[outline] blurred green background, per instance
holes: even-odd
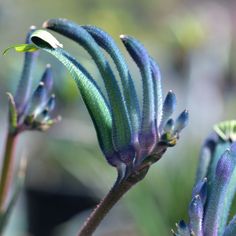
[[[59,17],[71,19],[79,24],[89,24],[98,26],[111,34],[126,55],[135,82],[140,91],[140,77],[137,69],[126,53],[119,40],[119,34],[132,35],[140,40],[160,65],[165,95],[170,88],[176,93],[178,101],[178,112],[186,108],[190,111],[190,123],[182,134],[177,146],[168,150],[164,157],[152,167],[144,181],[133,188],[111,212],[95,235],[116,235],[161,236],[170,235],[170,229],[175,227],[175,223],[181,219],[187,219],[187,210],[201,144],[216,122],[227,119],[235,119],[236,85],[235,71],[236,65],[236,34],[234,25],[236,5],[235,1],[221,1],[151,0],[121,0],[117,1],[101,0],[34,1],[26,0],[0,0],[0,49],[4,49],[10,45],[23,42],[29,26],[35,25],[39,28],[46,19]],[[116,177],[115,170],[107,164],[98,147],[95,132],[90,119],[73,81],[63,67],[49,55],[41,54],[35,72],[35,83],[39,80],[46,64],[51,63],[53,67],[57,100],[57,111],[64,119],[47,133],[28,133],[21,135],[17,149],[16,166],[21,156],[27,156],[28,163],[25,192],[19,200],[7,231],[7,235],[29,235],[29,218],[38,215],[38,210],[29,203],[29,199],[35,191],[53,194],[61,193],[77,196],[84,192],[95,199],[100,198],[109,190]],[[6,90],[14,93],[21,71],[23,55],[12,52],[1,58],[0,69],[0,151],[3,147],[6,128],[7,103]],[[76,206],[69,217],[57,224],[47,235],[75,235],[88,212],[77,214]],[[98,71],[84,50],[64,38],[58,37],[66,49],[72,52],[97,80],[101,82]],[[54,213],[58,215],[67,204],[55,206]],[[46,227],[42,217],[37,220],[42,229]],[[31,215],[26,216],[30,209]]]

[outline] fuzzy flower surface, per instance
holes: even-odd
[[[171,118],[176,106],[176,98],[174,93],[170,90],[163,101],[161,78],[160,70],[157,64],[144,47],[138,40],[130,36],[124,35],[120,36],[121,41],[136,64],[141,74],[143,91],[142,102],[139,101],[135,86],[135,82],[132,77],[124,57],[112,37],[101,29],[90,25],[81,26],[71,21],[64,19],[50,19],[43,24],[43,27],[56,32],[76,42],[86,50],[96,65],[101,75],[105,89],[105,94],[96,81],[84,67],[78,61],[62,48],[62,45],[48,31],[42,30],[35,31],[31,35],[32,44],[26,47],[34,47],[48,52],[54,56],[65,65],[73,77],[79,89],[80,93],[89,112],[95,127],[100,147],[109,164],[117,168],[119,179],[122,180],[134,177],[137,181],[145,176],[150,166],[155,162],[159,160],[168,147],[175,145],[181,131],[188,123],[188,113],[185,109],[176,119]],[[119,81],[116,77],[117,73],[115,73],[104,53],[105,52],[112,60],[118,73]]]
[[[188,212],[189,214],[189,223],[185,223],[182,219],[177,225],[177,233],[173,231],[173,235],[180,236],[236,236],[236,226],[235,222],[236,216],[231,219],[229,217],[230,210],[236,191],[236,141],[235,137],[236,125],[236,120],[232,121],[228,121],[215,125],[214,130],[215,130],[206,140],[202,148],[197,173],[195,185],[192,192],[192,198],[190,203]]]

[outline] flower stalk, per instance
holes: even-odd
[[[132,186],[132,183],[131,183],[127,181],[124,181],[117,185],[115,184],[108,193],[101,201],[93,211],[85,222],[80,231],[78,235],[79,236],[87,236],[92,235],[92,234],[96,229],[100,223],[111,209],[123,196]]]
[[[17,135],[13,133],[9,132],[8,132],[6,140],[5,149],[5,153],[3,159],[2,167],[1,171],[0,190],[0,214],[1,214],[5,212],[5,208],[7,197],[7,193],[9,192],[10,184],[11,186],[12,170],[12,165],[14,158],[14,154],[15,146],[17,138]]]

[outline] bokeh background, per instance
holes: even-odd
[[[206,137],[211,131],[214,124],[220,121],[236,118],[236,60],[235,1],[157,0],[120,0],[116,1],[104,0],[74,0],[60,1],[0,0],[0,50],[4,49],[10,45],[23,42],[29,26],[34,25],[40,27],[45,20],[56,17],[67,18],[82,24],[89,24],[101,27],[112,35],[126,56],[134,79],[140,92],[140,77],[134,63],[130,60],[119,39],[119,34],[129,34],[139,39],[161,66],[164,94],[171,89],[176,93],[178,101],[178,112],[186,108],[190,111],[190,122],[188,128],[184,130],[177,146],[168,150],[164,157],[152,167],[145,179],[131,190],[111,212],[99,228],[95,235],[115,235],[160,236],[171,235],[170,231],[181,218],[187,220],[188,203],[191,197],[191,189],[194,182],[196,166],[201,145]],[[19,139],[16,155],[16,167],[21,157],[27,157],[28,161],[25,187],[10,220],[6,235],[30,235],[51,236],[75,235],[90,210],[109,189],[117,176],[115,170],[107,164],[98,147],[94,128],[74,83],[65,69],[53,58],[41,53],[35,73],[35,84],[39,79],[47,63],[52,64],[55,81],[54,91],[57,97],[57,113],[63,117],[62,121],[45,134],[36,132],[22,134]],[[12,52],[0,57],[0,152],[3,148],[6,129],[7,103],[6,90],[14,93],[20,76],[24,55]],[[87,53],[80,47],[63,38],[58,37],[66,49],[72,52],[91,73],[97,81],[101,81],[99,73]]]

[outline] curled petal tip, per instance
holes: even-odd
[[[32,33],[31,37],[31,41],[36,45],[41,48],[45,47],[45,43],[47,46],[47,47],[55,49],[58,48],[63,48],[63,44],[62,44],[50,33],[44,30],[36,30],[36,31]]]
[[[129,36],[122,34],[121,34],[120,37],[121,40],[125,39]]]
[[[36,26],[35,25],[31,25],[29,29],[30,30],[36,30]]]
[[[199,181],[193,189],[192,194],[193,199],[196,196],[200,196],[201,198],[202,203],[204,206],[207,196],[207,185],[206,178],[205,178],[201,181]]]
[[[202,201],[200,195],[196,195],[192,200],[189,207],[189,213],[190,217],[193,222],[192,223],[194,226],[203,216],[203,206]],[[195,222],[197,218],[198,219],[197,222]]]
[[[170,112],[173,112],[175,108],[177,102],[176,99],[175,93],[174,93],[171,89],[168,93],[164,102],[164,106],[163,109],[167,109],[172,111]]]
[[[200,195],[195,195],[193,198],[191,203],[190,206],[192,205],[193,208],[194,206],[194,208],[198,206],[199,202],[200,200],[201,202],[201,198]]]
[[[45,85],[46,84],[42,81],[40,81],[38,87],[39,88],[40,87],[44,87]]]
[[[47,28],[48,26],[48,20],[44,22],[43,21],[42,28]]]

